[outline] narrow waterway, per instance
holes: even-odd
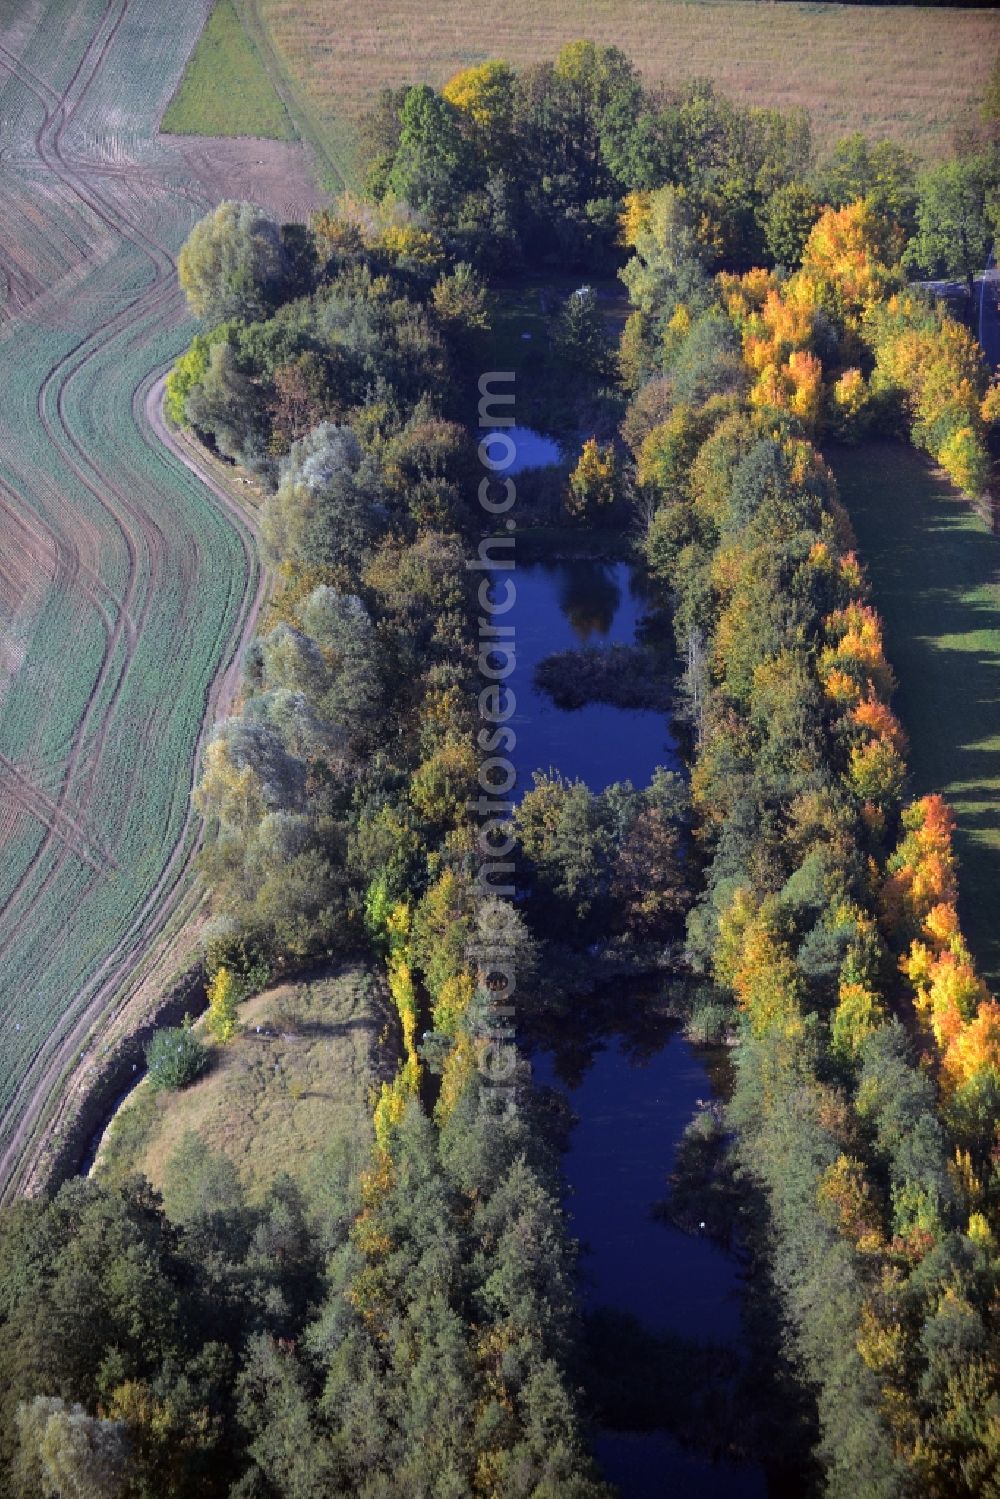
[[[518,705],[511,724],[518,738],[513,753],[520,793],[530,788],[533,771],[554,769],[599,791],[615,781],[630,779],[637,788],[646,785],[657,766],[679,769],[678,751],[665,715],[656,711],[617,708],[596,702],[571,711],[560,709],[534,683],[535,667],[552,652],[588,647],[635,643],[644,608],[638,581],[628,563],[580,559],[518,563],[515,572],[517,599],[511,616],[515,631],[517,667],[512,679]]]
[[[681,1336],[735,1349],[740,1337],[740,1285],[737,1261],[707,1238],[678,1231],[653,1211],[667,1194],[667,1179],[684,1127],[711,1094],[710,1077],[697,1051],[669,1024],[661,1024],[650,1043],[617,1035],[571,1038],[588,1058],[566,1089],[576,1121],[564,1165],[573,1230],[582,1243],[581,1290],[585,1310],[610,1309],[634,1318],[645,1334]],[[551,652],[587,645],[634,644],[641,634],[644,609],[640,581],[627,563],[577,559],[518,562],[514,574],[518,598],[509,618],[515,627],[517,667],[511,681],[517,696],[515,760],[519,793],[530,787],[532,771],[554,769],[597,790],[625,778],[642,787],[657,766],[680,767],[676,745],[664,714],[592,704],[572,712],[558,709],[532,682],[536,664]],[[607,1478],[618,1485],[624,1499],[659,1499],[663,1496],[698,1495],[700,1499],[758,1499],[767,1491],[760,1471],[708,1460],[679,1445],[666,1431],[603,1432],[598,1436],[597,1453]],[[555,1054],[535,1051],[532,1064],[539,1081],[565,1087]]]

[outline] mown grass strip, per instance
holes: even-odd
[[[834,450],[828,454],[872,580],[875,604],[884,618],[887,652],[899,682],[896,707],[911,740],[910,764],[916,793],[941,792],[956,810],[963,924],[984,975],[995,990],[1000,984],[1000,933],[995,912],[1000,881],[1000,589],[1000,545],[969,505],[918,454],[901,444],[871,443],[854,450]]]
[[[234,0],[242,25],[255,47],[299,137],[314,151],[319,184],[324,190],[336,195],[357,182],[355,157],[356,142],[353,122],[327,116],[326,111],[317,109],[306,85],[307,80],[296,68],[290,67],[262,13],[261,0]]]
[[[161,124],[161,130],[169,133],[218,136],[259,136],[282,140],[295,139],[295,130],[264,66],[231,0],[217,0]]]

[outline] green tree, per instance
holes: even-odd
[[[158,1029],[147,1044],[145,1051],[149,1084],[154,1091],[183,1088],[193,1082],[207,1068],[209,1056],[203,1044],[188,1026]]]
[[[181,427],[188,425],[187,398],[204,380],[210,366],[211,347],[216,343],[228,340],[230,332],[228,325],[221,324],[207,334],[196,334],[187,350],[176,362],[167,379],[165,391],[165,407],[167,415],[176,426]]]
[[[515,824],[521,848],[533,864],[536,901],[534,909],[539,915],[547,913],[568,931],[590,920],[596,924],[604,916],[611,874],[612,840],[603,804],[581,781],[569,782],[559,775],[542,775],[535,772],[533,788],[525,793],[515,813]]]
[[[800,183],[790,183],[777,189],[767,200],[761,212],[761,216],[767,250],[777,264],[792,270],[799,265],[806,239],[821,210],[811,190]]]
[[[194,1272],[179,1252],[176,1236],[166,1227],[159,1202],[146,1182],[137,1177],[116,1191],[79,1178],[65,1184],[53,1198],[21,1203],[0,1220],[0,1459],[11,1460],[17,1405],[54,1390],[91,1413],[107,1402],[112,1387],[124,1380],[156,1378],[167,1362],[175,1363],[186,1344],[189,1355],[198,1347]]]
[[[492,322],[488,290],[485,283],[468,262],[457,263],[452,272],[442,274],[432,289],[431,298],[434,312],[461,360],[469,361],[480,345],[483,335],[489,331]]]
[[[266,555],[272,563],[292,562],[301,567],[341,566],[356,576],[370,547],[386,524],[379,474],[350,427],[323,423],[293,445],[284,463],[278,489],[266,502],[262,518],[262,533]]]
[[[872,143],[860,132],[855,132],[836,143],[831,159],[819,176],[818,197],[836,207],[842,207],[863,198],[869,202],[877,218],[895,223],[905,240],[914,230],[917,198],[916,164],[913,154],[897,142],[886,140]],[[901,245],[897,242],[892,260],[896,260]],[[883,248],[888,251],[893,247],[887,243]]]
[[[225,201],[194,226],[178,257],[178,275],[193,313],[215,324],[228,319],[251,321],[265,315],[281,295],[284,269],[280,229],[261,209],[249,203]]]
[[[20,1499],[107,1499],[115,1499],[124,1492],[128,1476],[129,1439],[125,1423],[89,1416],[80,1405],[69,1405],[62,1398],[39,1396],[19,1408],[17,1418],[19,1448],[15,1474],[15,1490]]]
[[[263,395],[257,384],[244,373],[234,348],[228,338],[213,339],[209,337],[207,365],[197,379],[188,384],[185,377],[181,377],[182,390],[187,383],[184,408],[188,422],[211,440],[223,455],[260,472],[267,472],[270,466],[267,450],[269,419]]]
[[[555,330],[555,348],[564,376],[588,380],[600,380],[608,377],[612,368],[612,352],[597,294],[590,286],[582,286],[569,295],[559,315]]]
[[[286,1499],[324,1499],[343,1490],[334,1461],[334,1448],[318,1428],[299,1362],[270,1337],[259,1335],[250,1342],[238,1386],[240,1421],[249,1435],[249,1452],[255,1466],[268,1482],[268,1491],[281,1494]],[[261,1492],[251,1488],[248,1493]]]
[[[928,276],[963,279],[972,298],[975,275],[985,267],[995,231],[995,201],[986,161],[979,157],[957,157],[928,169],[920,179],[920,191],[916,214],[917,230],[906,252],[906,264]]]
[[[401,129],[401,113],[409,88],[405,85],[394,89],[386,87],[379,90],[374,103],[363,115],[358,123],[359,154],[364,167],[364,180],[366,191],[376,198],[381,198],[387,190],[387,181],[399,144]],[[319,217],[321,222],[336,225],[338,242],[343,223],[330,218],[327,210]],[[322,255],[323,247],[322,243],[319,247]]]
[[[462,132],[458,110],[426,84],[410,88],[401,107],[399,144],[387,180],[388,189],[416,208],[429,210],[439,216],[446,216],[457,209],[459,201],[475,180],[475,160],[471,144]]]
[[[655,323],[661,334],[680,303],[689,314],[703,310],[712,300],[704,264],[707,253],[693,222],[691,204],[682,192],[669,185],[651,194],[647,207],[638,218],[634,232],[629,239],[636,251],[620,274],[636,306]]]
[[[193,1130],[187,1130],[165,1163],[163,1177],[163,1192],[165,1209],[171,1221],[178,1224],[189,1224],[220,1214],[236,1211],[244,1207],[244,1196],[235,1167],[229,1157],[221,1152],[213,1152],[200,1135]]]
[[[289,753],[276,730],[268,724],[234,715],[219,724],[204,754],[202,775],[194,797],[203,817],[217,819],[223,828],[248,830],[258,824],[268,812],[299,810],[303,802],[306,766],[299,758]]]

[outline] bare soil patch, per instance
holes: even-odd
[[[254,203],[282,222],[305,221],[323,200],[313,178],[311,153],[304,144],[252,137],[194,137],[162,135],[160,139],[174,148],[183,159],[191,175],[197,178],[213,202],[236,199]]]

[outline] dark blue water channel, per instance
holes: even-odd
[[[627,563],[576,559],[563,561],[518,563],[513,574],[518,597],[510,616],[515,630],[517,667],[510,680],[517,699],[517,709],[510,723],[518,738],[512,757],[518,774],[518,795],[530,788],[533,771],[554,769],[571,779],[580,779],[597,792],[614,781],[629,779],[637,786],[645,786],[657,765],[677,769],[680,761],[667,718],[660,712],[619,708],[597,703],[567,712],[534,686],[534,667],[550,653],[583,647],[634,643],[644,608],[637,581]]]
[[[582,1242],[581,1293],[586,1309],[606,1307],[633,1315],[649,1333],[667,1333],[732,1345],[740,1336],[739,1280],[737,1262],[705,1237],[681,1233],[651,1211],[664,1199],[676,1147],[689,1120],[712,1091],[709,1075],[693,1046],[669,1028],[660,1049],[637,1048],[612,1037],[591,1044],[592,1059],[567,1092],[576,1121],[564,1165],[573,1231]],[[627,563],[574,560],[518,562],[513,573],[518,599],[507,619],[514,624],[518,666],[510,681],[517,695],[515,760],[519,795],[531,785],[531,771],[551,768],[584,781],[595,791],[624,778],[643,787],[658,764],[676,769],[679,759],[667,719],[660,713],[591,705],[575,711],[560,710],[532,684],[535,665],[550,652],[586,645],[634,644],[644,613],[640,583]],[[699,1499],[758,1499],[767,1491],[760,1471],[702,1460],[665,1433],[600,1433],[596,1449],[605,1473],[626,1499],[697,1495]],[[536,1051],[532,1062],[539,1081],[559,1084],[554,1056]]]

